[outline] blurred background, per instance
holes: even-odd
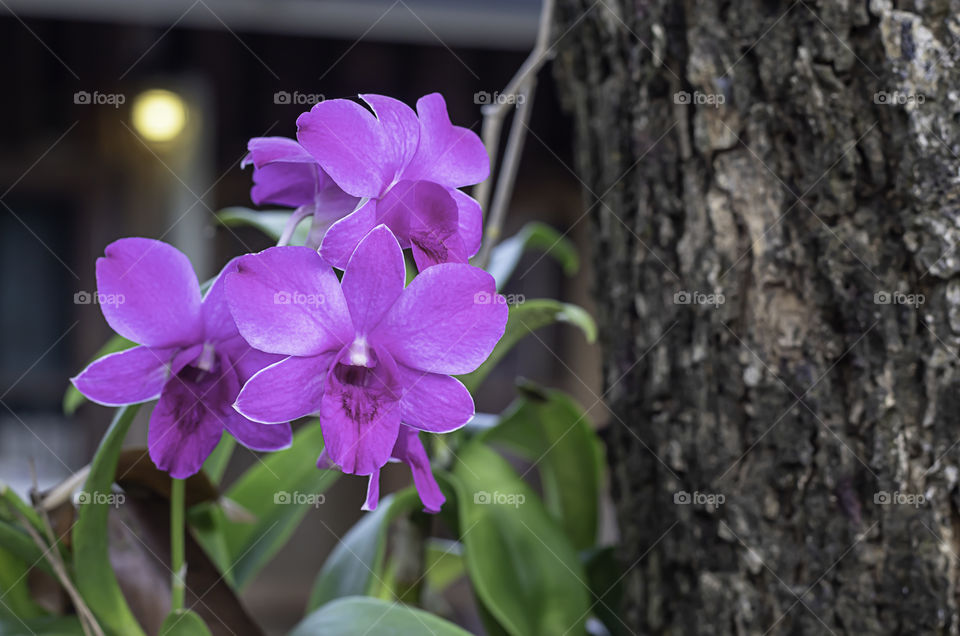
[[[418,97],[435,90],[445,96],[452,121],[480,132],[480,106],[504,87],[533,46],[539,10],[538,0],[342,0],[338,1],[194,0],[0,0],[0,50],[6,86],[0,105],[0,407],[0,478],[22,493],[30,489],[32,466],[43,489],[88,464],[112,411],[86,403],[73,417],[64,417],[61,402],[68,383],[111,334],[95,302],[94,262],[108,243],[123,236],[151,236],[171,243],[190,255],[201,281],[211,276],[232,256],[269,247],[270,241],[253,229],[218,226],[213,213],[226,206],[249,206],[250,170],[239,169],[249,137],[269,135],[295,136],[295,118],[318,100],[353,96],[362,92],[385,93],[413,105]],[[556,100],[549,70],[542,73],[505,235],[536,218],[566,232],[580,245],[584,267],[575,279],[567,279],[551,259],[528,254],[506,292],[568,300],[590,308],[586,220],[577,179],[571,171],[571,127]],[[366,480],[346,476],[327,493],[326,504],[310,512],[292,541],[244,594],[251,613],[270,631],[287,629],[298,620],[314,577],[334,543],[358,518]],[[575,329],[546,329],[521,344],[488,380],[477,400],[478,411],[498,412],[511,402],[517,375],[572,392],[586,409],[600,396],[599,355]],[[409,482],[408,470],[391,465],[383,477],[385,493]],[[256,459],[242,449],[234,455],[227,480]],[[131,444],[145,444],[145,420],[130,437]]]

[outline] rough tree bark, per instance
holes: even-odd
[[[960,1],[744,0],[736,2],[657,0],[561,0],[554,37],[560,37],[555,67],[565,104],[576,120],[576,167],[583,180],[595,237],[596,293],[604,337],[606,397],[611,413],[608,446],[626,564],[623,621],[638,634],[898,634],[959,633],[960,568],[958,347],[960,343],[960,85]],[[723,505],[676,504],[677,491],[724,495]],[[675,293],[724,294],[720,306],[676,303]],[[883,305],[883,292],[924,295],[918,308],[902,295]]]

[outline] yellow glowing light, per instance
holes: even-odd
[[[167,90],[159,89],[152,89],[139,94],[134,101],[132,108],[132,119],[135,129],[147,140],[157,142],[168,142],[177,137],[185,128],[187,119],[187,110],[183,99],[175,93]]]

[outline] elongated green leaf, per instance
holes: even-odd
[[[372,597],[387,601],[393,601],[398,600],[402,601],[401,597],[404,592],[400,587],[399,577],[400,569],[400,563],[398,559],[394,559],[384,565],[378,576],[377,584],[372,592],[368,595]]]
[[[589,605],[589,594],[583,569],[576,552],[563,531],[550,517],[537,496],[520,478],[503,458],[485,444],[475,441],[463,448],[453,468],[452,482],[456,490],[461,532],[468,572],[476,593],[487,609],[507,632],[515,636],[533,636],[583,632]]]
[[[5,483],[0,480],[0,520],[7,521],[15,525],[21,525],[21,519],[25,519],[40,533],[44,533],[44,528],[39,516],[36,511],[30,505],[25,502]]]
[[[74,617],[50,617],[44,617],[20,619],[15,618],[7,619],[0,619],[0,636],[84,636],[84,632],[78,619]]]
[[[43,615],[43,611],[32,599],[28,583],[28,572],[33,561],[28,562],[17,555],[0,547],[0,617],[5,617],[25,619]]]
[[[530,383],[521,387],[523,396],[509,408],[498,425],[483,432],[477,437],[488,442],[503,443],[520,456],[534,463],[541,476],[547,510],[566,532],[575,548],[584,549],[594,546],[596,539],[603,460],[602,446],[587,417],[571,397],[560,391],[546,390]]]
[[[226,582],[232,586],[236,584],[233,574],[231,556],[227,543],[225,533],[225,527],[228,522],[220,502],[203,502],[188,509],[186,517],[194,538],[201,546],[209,559],[214,563]]]
[[[204,463],[203,469],[212,483],[219,484],[228,465],[236,445],[236,439],[231,435],[224,434],[217,446]]]
[[[466,568],[463,556],[463,545],[459,542],[436,538],[431,538],[426,541],[425,558],[426,583],[436,592],[441,592],[466,574]]]
[[[7,550],[33,567],[37,567],[51,574],[54,573],[49,563],[43,556],[43,552],[29,535],[22,524],[29,523],[40,536],[44,536],[44,528],[37,512],[17,495],[7,484],[0,482],[0,547]]]
[[[160,636],[209,636],[211,633],[202,618],[194,612],[186,609],[182,609],[173,612],[168,615],[161,627],[160,632]]]
[[[454,536],[461,537],[468,528],[461,527],[461,521],[463,517],[460,512],[459,492],[463,490],[455,476],[451,472],[441,471],[436,471],[435,476],[442,491],[447,500],[438,515],[446,527],[450,529]],[[479,616],[483,625],[485,633],[489,636],[509,636],[509,634],[487,608],[483,598],[477,594],[474,588],[474,595]],[[462,557],[466,550],[461,540],[461,556],[466,569],[466,559]],[[449,437],[445,435],[436,437],[441,438]]]
[[[335,599],[348,596],[370,595],[378,584],[377,577],[381,570],[387,530],[391,522],[401,515],[409,513],[419,505],[419,497],[414,489],[409,488],[399,493],[382,499],[375,511],[365,514],[342,539],[328,557],[316,579],[308,604],[309,612]]]
[[[218,212],[216,216],[220,223],[229,227],[249,226],[257,228],[275,241],[279,239],[293,211],[285,210],[266,210],[260,211],[242,207],[228,207]],[[305,242],[311,222],[308,218],[299,223],[289,244],[301,245]]]
[[[429,634],[433,636],[469,636],[468,632],[453,624],[426,612],[403,605],[369,597],[345,597],[328,603],[308,616],[291,632],[289,636],[397,636],[417,634]]]
[[[53,572],[42,551],[28,534],[16,524],[0,520],[0,548],[7,551],[21,560],[30,567],[37,567],[51,573]]]
[[[144,632],[133,615],[123,596],[108,556],[108,516],[110,508],[106,497],[99,498],[93,497],[90,503],[79,507],[78,518],[72,530],[74,575],[76,587],[101,624],[112,632],[132,636],[142,636]],[[116,467],[124,439],[138,410],[138,405],[131,405],[118,410],[94,457],[84,489],[88,493],[109,493],[115,478]]]
[[[579,258],[575,246],[571,241],[551,227],[541,222],[531,222],[526,225],[516,234],[498,244],[491,252],[491,257],[487,270],[495,278],[498,291],[502,288],[511,276],[525,251],[532,248],[542,250],[559,262],[568,276],[575,274],[579,268]]]
[[[119,335],[114,335],[98,350],[90,360],[88,364],[104,356],[134,347],[136,344]],[[86,399],[72,384],[69,384],[63,398],[63,412],[67,415],[72,415],[76,410]]]
[[[309,509],[318,507],[324,502],[323,492],[342,474],[335,470],[321,470],[316,467],[316,460],[323,448],[323,440],[319,423],[312,421],[297,432],[291,448],[270,454],[253,465],[226,493],[226,497],[254,515],[256,523],[233,522],[222,518],[222,530],[234,582],[239,588],[248,583],[269,560],[287,541]]]
[[[499,362],[520,340],[533,331],[558,322],[573,324],[580,328],[589,342],[594,342],[596,338],[596,324],[588,312],[579,306],[550,299],[534,299],[510,307],[508,321],[505,332],[489,357],[477,370],[460,377],[461,381],[473,392]]]

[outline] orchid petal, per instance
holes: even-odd
[[[378,469],[369,474],[367,492],[365,501],[361,509],[365,511],[374,511],[378,507],[380,488],[380,470]]]
[[[133,348],[105,356],[92,363],[71,381],[82,394],[92,401],[105,406],[118,406],[148,401],[159,397],[163,387],[173,374],[180,370],[171,367],[177,348],[154,348],[138,346]]]
[[[327,470],[336,469],[337,467],[325,449],[318,455],[317,463],[317,467],[322,470]]]
[[[479,183],[489,176],[489,158],[482,141],[472,130],[451,124],[443,97],[438,92],[422,97],[417,103],[417,111],[420,122],[420,134],[417,152],[401,175],[403,179],[432,181],[448,187],[456,188]]]
[[[445,187],[426,181],[400,181],[385,195],[378,208],[379,218],[398,236],[409,242],[419,270],[441,262],[467,262],[462,240],[459,235],[458,212],[457,203]]]
[[[216,341],[225,340],[236,337],[239,333],[229,309],[226,297],[225,286],[226,274],[236,272],[238,257],[227,263],[210,286],[202,300],[201,310],[204,326],[204,341]]]
[[[470,196],[459,190],[450,190],[452,195],[457,204],[458,210],[459,235],[463,243],[464,253],[470,258],[478,252],[482,242],[483,226],[483,214],[480,204]]]
[[[216,343],[216,351],[225,356],[236,374],[241,386],[254,375],[261,370],[284,359],[284,356],[262,352],[251,347],[238,333],[235,337]]]
[[[289,423],[275,424],[265,424],[251,421],[239,413],[235,412],[224,419],[224,425],[227,431],[243,445],[248,448],[258,451],[276,451],[286,449],[292,445],[292,430]]]
[[[432,472],[429,459],[419,438],[416,430],[401,426],[392,455],[408,464],[411,470],[417,491],[426,512],[433,513],[439,512],[445,500]]]
[[[319,166],[315,164],[285,163],[273,163],[254,170],[253,178],[254,184],[250,192],[251,200],[257,205],[272,204],[296,208],[301,206],[313,204],[316,198],[319,187]]]
[[[320,411],[326,375],[333,359],[332,353],[313,357],[290,357],[265,368],[252,376],[240,390],[235,407],[238,412],[253,421],[268,424],[289,422]]]
[[[299,246],[273,247],[261,253],[241,257],[236,271],[227,275],[226,288],[228,303],[240,333],[255,348],[266,352],[286,355],[309,356],[339,349],[352,339],[353,333],[348,310],[335,274],[314,250]]]
[[[458,429],[467,423],[474,414],[475,410],[473,398],[464,385],[458,380],[447,375],[422,372],[398,364],[400,382],[404,388],[401,403],[403,424],[413,428],[435,433],[446,433]]]
[[[198,472],[221,438],[226,421],[230,416],[229,405],[237,390],[237,379],[228,368],[225,373],[206,372],[193,367],[187,367],[167,383],[151,416],[148,434],[149,454],[157,467],[178,479],[184,479]]]
[[[377,212],[378,200],[370,199],[356,210],[333,224],[326,232],[321,243],[320,252],[322,256],[327,262],[341,270],[345,269],[354,250],[365,235],[377,225]]]
[[[414,111],[408,106],[402,102],[393,98],[374,94],[362,94],[361,98],[370,105],[377,117],[388,143],[389,157],[384,158],[389,168],[394,171],[394,176],[400,172],[409,162],[416,152],[420,134],[420,124]]]
[[[241,163],[242,168],[252,163],[257,169],[276,162],[316,164],[315,158],[294,139],[277,136],[251,138],[248,143],[248,154]]]
[[[356,197],[378,197],[394,178],[395,168],[383,159],[392,155],[389,141],[377,119],[367,110],[351,100],[335,99],[318,103],[308,112],[302,114],[297,121],[298,128],[297,139],[317,160],[326,173],[346,192]]]
[[[366,365],[351,365],[352,352],[345,347],[327,376],[321,407],[321,423],[326,449],[331,459],[346,473],[368,475],[385,464],[389,458],[400,426],[400,387],[398,383],[396,366],[388,354],[382,352],[365,360]]]
[[[402,292],[404,288],[405,274],[405,264],[402,251],[395,237],[385,225],[379,225],[368,233],[358,245],[351,258],[342,279],[342,290],[351,314],[354,327],[359,333],[367,333],[376,326]]]
[[[104,257],[98,259],[96,264],[98,296],[105,319],[116,332],[134,342],[152,347],[185,346],[199,341],[202,336],[201,303],[199,284],[188,258],[177,249],[163,242],[142,238],[124,238],[107,245]]]
[[[418,370],[446,374],[463,374],[474,370],[486,359],[504,332],[509,310],[496,291],[494,278],[479,268],[457,263],[446,263],[431,267],[420,273],[406,288],[375,331],[376,342],[389,343],[389,350],[397,362]]]

